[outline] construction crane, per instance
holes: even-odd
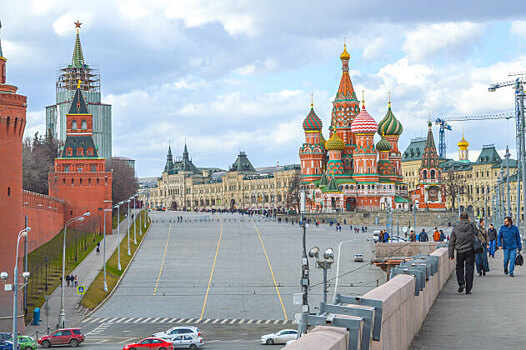
[[[458,121],[485,120],[494,119],[509,119],[515,116],[514,112],[502,112],[502,113],[482,115],[468,115],[454,116],[436,117],[435,124],[439,125],[439,158],[446,158],[446,151],[445,130],[452,130],[451,125],[447,122]]]

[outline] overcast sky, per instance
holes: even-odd
[[[7,59],[8,82],[18,86],[20,93],[28,96],[28,121],[26,136],[45,131],[45,106],[54,104],[57,69],[70,62],[74,44],[76,19],[82,21],[81,38],[85,60],[101,71],[103,102],[113,104],[113,155],[134,157],[139,176],[159,176],[163,170],[169,140],[175,155],[181,155],[185,139],[196,166],[228,168],[239,151],[246,151],[254,166],[299,163],[298,150],[304,138],[301,122],[310,110],[310,93],[314,94],[315,110],[324,123],[324,133],[327,138],[332,102],[342,74],[340,56],[345,38],[350,56],[351,79],[357,91],[365,90],[366,106],[371,115],[379,122],[385,114],[390,90],[393,111],[405,126],[399,145],[403,152],[413,137],[427,135],[426,121],[437,116],[484,114],[513,110],[513,91],[510,87],[490,94],[487,90],[489,83],[509,80],[508,72],[526,71],[526,7],[523,1],[354,1],[274,1],[194,0],[188,1],[126,0],[120,1],[19,0],[0,2],[1,38],[4,55]],[[502,121],[456,122],[447,137],[448,154],[455,157],[463,129],[475,159],[482,145],[494,143],[499,151],[515,145],[513,120]],[[438,129],[434,127],[437,145]]]

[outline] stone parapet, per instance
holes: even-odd
[[[426,282],[424,290],[420,292],[418,296],[415,295],[415,277],[411,275],[397,275],[389,281],[365,294],[361,298],[378,300],[382,301],[382,322],[379,342],[370,340],[369,350],[404,350],[408,349],[413,338],[418,332],[437,296],[454,269],[455,263],[448,258],[447,248],[440,248],[435,250],[430,254],[439,258],[438,272],[431,276]],[[283,349],[314,349],[319,350],[348,349],[349,333],[345,328],[318,326],[302,337]],[[344,305],[351,308],[357,305]]]

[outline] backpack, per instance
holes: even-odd
[[[523,256],[519,253],[521,252],[518,252],[515,259],[515,265],[522,266],[524,261]]]
[[[474,224],[472,223],[471,225],[474,238],[473,246],[475,253],[475,254],[479,254],[483,252],[484,250],[481,240],[478,237],[478,230]]]

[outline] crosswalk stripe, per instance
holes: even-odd
[[[92,319],[89,323],[93,323],[97,322],[100,318],[96,318]]]
[[[126,319],[126,317],[123,317],[121,318],[116,321],[115,322],[115,323],[119,323]]]
[[[150,322],[153,323],[157,322],[160,318],[155,318],[155,319]]]
[[[239,321],[239,325],[240,324],[244,323],[245,319],[242,319]]]
[[[255,320],[250,319],[250,321],[249,319],[247,323],[250,324]]]
[[[260,324],[262,321],[263,320],[257,320],[256,324]]]
[[[280,321],[279,320],[275,320],[274,323],[274,324],[278,324]]]
[[[125,322],[124,320],[124,323],[128,323],[133,320],[134,320],[134,317],[132,317],[128,318]]]
[[[194,319],[189,319],[185,322],[188,323],[192,323],[196,320]]]
[[[288,323],[288,320],[283,320],[282,324],[284,325]]]
[[[170,319],[171,320],[167,323],[172,323],[179,318],[174,318]]]
[[[180,320],[175,323],[181,323],[185,320],[187,320],[185,318],[181,318]]]
[[[271,321],[272,320],[267,320],[266,319],[265,324],[269,324]]]
[[[144,323],[148,322],[150,319],[153,319],[150,317],[145,319],[141,322]]]
[[[228,320],[229,319],[225,319],[221,321],[221,324],[223,324],[227,322]]]
[[[211,319],[205,319],[203,323],[205,323],[205,324],[211,321]]]
[[[215,324],[221,320],[218,319],[213,319],[215,320],[211,323],[214,324]]]
[[[237,321],[239,320],[237,319],[232,319],[232,321],[228,323],[231,324],[232,324],[236,322]]]
[[[160,323],[164,323],[170,318],[165,318],[161,320]]]
[[[91,320],[91,318],[87,318],[83,320],[82,319],[81,323],[86,323]]]
[[[132,323],[137,323],[144,318],[138,318]]]
[[[200,323],[203,319],[198,319],[193,323],[196,324]]]
[[[108,318],[109,320],[109,317],[105,317],[107,318],[104,318],[98,321],[101,323],[105,322]]]
[[[118,319],[118,317],[114,317],[116,318],[113,318],[107,321],[109,323],[111,323],[117,319]]]

